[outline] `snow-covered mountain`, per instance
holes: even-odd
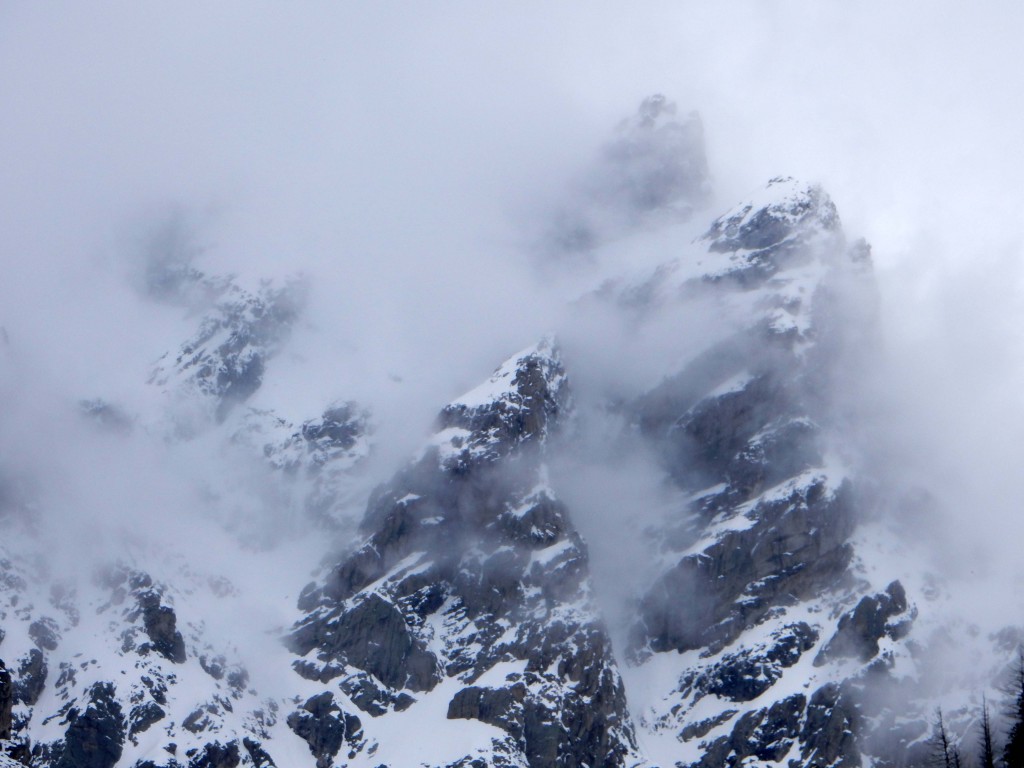
[[[69,432],[113,456],[144,455],[181,489],[130,532],[99,517],[54,557],[45,469],[19,474],[26,462],[0,458],[0,764],[67,768],[406,767],[801,766],[916,765],[929,759],[936,706],[956,739],[976,738],[976,698],[994,687],[1021,644],[1020,630],[984,631],[959,620],[954,602],[898,519],[913,498],[919,507],[933,503],[919,489],[891,487],[866,474],[856,382],[880,338],[870,246],[847,236],[829,194],[816,185],[778,176],[690,237],[712,197],[699,120],[652,96],[618,131],[549,229],[542,249],[549,259],[589,253],[570,316],[601,312],[636,347],[662,351],[612,397],[572,370],[573,359],[610,370],[625,364],[612,343],[574,348],[580,327],[558,329],[505,359],[480,385],[438,407],[433,430],[404,464],[374,475],[375,424],[390,417],[344,394],[297,420],[291,403],[250,404],[302,325],[303,282],[245,288],[233,277],[209,277],[179,257],[153,263],[145,287],[153,300],[183,306],[195,332],[139,378],[158,406],[146,414],[82,392]],[[592,557],[581,531],[589,510],[567,504],[560,459],[587,460],[588,422],[600,418],[605,441],[643,447],[672,503],[636,495],[619,512],[642,546],[638,562],[604,563]],[[596,573],[630,574],[637,592],[613,622]],[[674,254],[629,264],[602,256],[653,235]],[[971,678],[941,677],[950,647],[976,658]],[[18,365],[0,340],[4,371]]]

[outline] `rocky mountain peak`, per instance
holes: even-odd
[[[708,171],[705,157],[703,127],[699,115],[694,111],[681,118],[676,105],[660,93],[644,99],[633,117],[620,124],[615,137],[603,150],[608,173],[615,180],[603,193],[615,197],[636,214],[670,209],[680,216],[688,216],[706,202],[710,188]]]
[[[254,291],[244,289],[229,280],[216,302],[204,315],[194,336],[182,345],[175,355],[165,354],[154,368],[149,381],[163,389],[176,399],[176,431],[183,436],[202,430],[209,421],[223,422],[234,408],[251,397],[262,385],[267,363],[279,350],[288,337],[303,305],[305,290],[300,280],[278,287],[266,282]]]
[[[653,128],[658,122],[670,120],[677,112],[677,107],[662,94],[655,94],[646,98],[642,101],[632,122],[634,126],[646,129]]]
[[[566,376],[553,340],[547,339],[510,358],[482,385],[444,407],[429,449],[376,493],[364,520],[365,542],[333,568],[324,582],[306,588],[298,606],[307,613],[289,637],[299,675],[331,684],[327,691],[344,711],[360,710],[374,719],[363,723],[367,740],[380,746],[374,760],[396,755],[396,745],[377,735],[430,712],[446,713],[429,721],[434,730],[460,729],[459,747],[443,761],[453,766],[502,765],[536,768],[553,765],[616,765],[637,748],[620,678],[607,638],[590,597],[586,548],[548,483],[541,447],[569,405]],[[482,730],[459,724],[473,720]]]
[[[608,280],[594,295],[599,301],[611,301],[642,317],[654,317],[672,306],[712,299],[719,317],[718,332],[757,327],[763,341],[772,346],[806,349],[822,338],[815,330],[822,312],[832,311],[817,299],[834,283],[846,281],[845,273],[856,271],[864,281],[871,282],[869,248],[862,240],[848,246],[836,208],[822,188],[789,178],[777,178],[722,215],[679,256],[661,264],[643,276]]]
[[[702,121],[696,112],[680,117],[675,104],[659,94],[644,99],[634,115],[622,121],[592,162],[581,173],[573,189],[572,200],[559,208],[546,234],[546,250],[559,254],[586,252],[638,228],[688,220],[708,203],[711,188],[705,150]]]
[[[841,229],[837,210],[829,197],[820,186],[806,184],[791,177],[775,177],[761,190],[716,219],[701,239],[707,243],[708,250],[715,252],[755,251],[776,246],[790,238],[816,233],[820,234],[837,232]]]
[[[526,444],[543,445],[560,420],[572,406],[567,376],[561,362],[559,349],[553,335],[511,357],[498,367],[488,380],[445,406],[437,419],[438,431],[431,442],[438,450],[440,461],[449,467],[465,466],[473,462],[492,461]]]

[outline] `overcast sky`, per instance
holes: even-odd
[[[291,366],[268,379],[267,392],[287,395],[301,418],[333,397],[382,397],[404,386],[392,402],[421,420],[558,320],[560,304],[539,281],[523,236],[527,218],[564,194],[570,179],[644,96],[660,91],[703,118],[716,200],[706,219],[779,173],[822,183],[835,199],[848,232],[871,240],[881,285],[890,361],[880,385],[900,426],[885,437],[900,458],[915,457],[923,477],[951,466],[976,478],[959,489],[965,499],[987,486],[986,506],[1004,513],[1016,504],[1014,476],[1021,411],[1021,212],[1024,208],[1020,47],[1024,7],[1015,1],[975,4],[944,2],[512,3],[0,2],[0,319],[30,378],[72,398],[100,394],[129,399],[154,359],[193,327],[173,308],[153,307],[130,289],[146,234],[175,211],[182,212],[205,269],[255,278],[305,272],[314,284],[307,333],[296,337]],[[927,443],[951,446],[921,459],[922,433]]]
[[[1019,246],[1014,218],[1024,202],[1021,111],[1016,104],[1024,82],[1017,48],[1024,10],[1014,2],[988,4],[984,13],[969,4],[759,2],[717,4],[425,3],[0,3],[0,193],[3,323],[13,330],[27,323],[25,301],[52,306],[56,291],[95,273],[96,260],[116,258],[133,226],[173,204],[191,211],[210,260],[223,268],[263,275],[302,269],[338,282],[339,299],[358,317],[393,323],[396,305],[413,306],[434,334],[449,324],[454,303],[476,313],[480,281],[502,266],[508,279],[526,279],[506,249],[516,241],[512,211],[560,190],[568,175],[646,95],[659,91],[703,116],[719,208],[780,172],[822,182],[835,198],[848,229],[871,240],[881,271],[901,271],[923,291],[936,289],[920,272],[967,269]]]
[[[1024,9],[1012,2],[988,4],[984,13],[960,3],[789,3],[757,1],[720,4],[358,3],[0,3],[0,238],[2,322],[11,331],[64,340],[59,303],[113,334],[94,309],[70,307],[86,281],[101,281],[96,262],[131,257],[131,228],[175,205],[191,214],[211,266],[259,275],[305,270],[332,284],[353,323],[368,319],[397,335],[440,334],[479,312],[480,284],[500,268],[506,281],[527,280],[521,260],[508,252],[522,201],[558,194],[570,174],[645,95],[659,91],[703,116],[719,209],[780,172],[822,182],[836,200],[848,229],[872,241],[878,266],[921,302],[935,296],[950,271],[974,273],[1000,265],[999,288],[1017,287],[1018,213],[1024,206],[1021,111],[1016,105],[1024,80],[1017,54]],[[117,338],[117,355],[136,342],[143,357],[153,342]],[[933,302],[909,314],[932,323]]]

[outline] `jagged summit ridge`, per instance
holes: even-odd
[[[837,210],[828,195],[819,187],[788,178],[776,178],[739,205],[714,220],[708,230],[682,255],[663,263],[643,277],[609,279],[598,291],[598,295],[640,312],[652,312],[668,303],[689,301],[706,292],[709,285],[722,283],[721,305],[736,322],[750,322],[754,316],[765,317],[750,305],[770,306],[777,330],[807,330],[809,309],[816,289],[833,271],[845,269],[848,263],[865,262],[869,248],[860,240],[848,249]]]

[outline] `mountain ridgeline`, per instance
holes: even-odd
[[[258,468],[261,486],[234,511],[201,517],[220,547],[213,557],[188,542],[146,542],[144,524],[124,554],[91,565],[90,577],[70,580],[46,562],[47,543],[32,518],[45,513],[31,483],[0,465],[0,766],[50,768],[404,768],[797,767],[924,766],[934,758],[935,707],[946,709],[941,732],[952,744],[974,744],[981,728],[974,708],[949,704],[996,691],[1000,676],[1017,655],[1022,634],[1012,626],[990,635],[958,622],[935,574],[914,572],[894,551],[886,493],[861,470],[864,447],[854,440],[857,377],[879,343],[878,309],[869,245],[846,236],[835,204],[819,186],[780,176],[679,244],[673,258],[581,288],[577,306],[612,314],[639,340],[682,307],[708,307],[706,323],[674,330],[684,342],[660,364],[660,376],[602,409],[619,436],[644,445],[675,502],[667,513],[646,514],[647,498],[631,499],[645,562],[617,566],[643,575],[622,627],[612,625],[580,523],[589,511],[566,504],[554,465],[582,440],[587,377],[577,377],[554,334],[511,356],[476,388],[442,406],[418,453],[365,493],[381,413],[343,396],[295,423],[260,396],[264,379],[301,325],[306,293],[301,281],[246,290],[232,277],[208,277],[179,248],[150,261],[143,290],[155,301],[176,303],[200,318],[193,337],[158,360],[145,385],[160,392],[160,412],[140,415],[84,392],[78,417],[105,441],[158,445],[169,456],[201,444]],[[567,262],[651,230],[688,231],[712,200],[700,122],[659,96],[650,98],[617,132],[546,230],[543,254]],[[936,643],[947,649],[963,640],[984,659],[971,682],[935,683]],[[242,558],[269,578],[249,583],[226,577],[228,558]],[[266,508],[292,533],[263,535],[251,523],[255,507]],[[228,507],[233,479],[207,482],[202,503]],[[280,553],[296,542],[306,549],[300,569]],[[215,629],[221,616],[241,616],[226,634]]]

